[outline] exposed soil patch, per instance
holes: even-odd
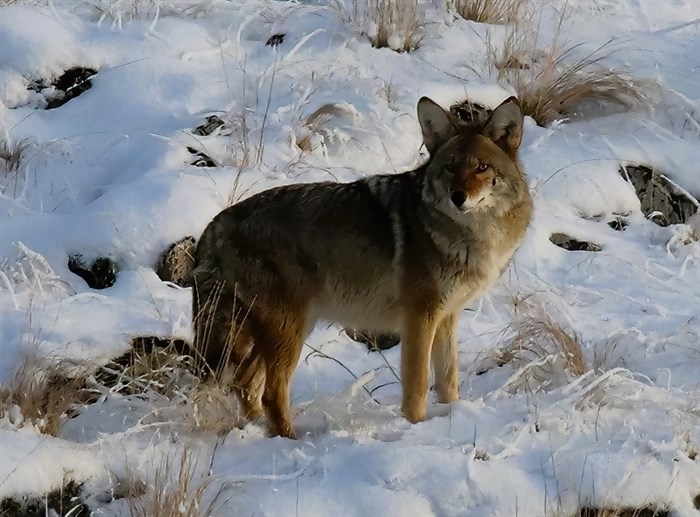
[[[0,517],[44,517],[48,515],[79,517],[87,517],[91,514],[88,507],[81,499],[81,493],[82,483],[77,483],[71,479],[61,487],[41,497],[20,497],[6,498],[0,501]]]
[[[587,251],[596,252],[602,250],[602,246],[592,242],[583,241],[562,233],[555,233],[550,236],[549,241],[559,247],[569,251]]]
[[[97,70],[87,67],[75,67],[67,70],[61,75],[51,81],[44,79],[36,80],[29,84],[29,89],[41,93],[47,99],[46,110],[54,109],[59,107],[88,90],[92,87],[92,77],[97,74]]]
[[[632,184],[641,203],[641,210],[648,219],[661,226],[666,226],[685,223],[688,219],[698,211],[699,203],[695,198],[663,174],[649,167],[641,165],[621,166],[620,173],[625,180]]]
[[[78,254],[69,256],[68,267],[70,271],[84,279],[90,288],[97,289],[104,289],[112,286],[116,281],[118,270],[116,263],[110,259],[105,257],[96,258],[88,267],[84,261],[82,255]]]

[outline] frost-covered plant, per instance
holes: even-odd
[[[337,0],[335,4],[337,10],[346,23],[354,27],[369,39],[374,48],[390,48],[399,52],[411,52],[420,46],[421,37],[420,32],[424,23],[420,9],[418,0]]]
[[[527,0],[447,0],[447,6],[449,10],[454,12],[466,20],[469,20],[481,23],[500,24],[516,23],[519,19]]]
[[[56,435],[65,421],[77,405],[84,404],[89,397],[86,386],[89,371],[83,366],[71,361],[54,361],[49,363],[42,361],[36,353],[29,353],[22,362],[18,363],[9,382],[0,387],[0,419],[7,418],[13,426],[19,427],[31,425],[43,434]]]
[[[320,147],[324,149],[334,140],[344,141],[342,127],[352,127],[359,115],[352,105],[345,103],[329,103],[321,106],[306,117],[302,126],[296,129],[296,143],[302,152],[309,153]]]
[[[87,0],[84,6],[92,10],[99,24],[107,20],[117,27],[121,27],[123,23],[137,19],[154,19],[160,16],[170,15],[191,16],[196,16],[211,9],[216,0]]]
[[[172,451],[164,456],[155,467],[152,478],[145,483],[141,479],[131,483],[145,488],[145,494],[140,490],[133,491],[126,496],[130,515],[134,517],[201,517],[211,515],[217,508],[222,490],[208,494],[213,479],[205,465],[201,465],[198,461],[197,452],[186,445],[180,452]]]

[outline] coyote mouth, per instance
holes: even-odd
[[[467,197],[461,205],[455,205],[459,212],[465,214],[470,212],[476,209],[486,198],[486,196],[482,196],[479,200],[469,206],[466,204],[470,201]]]

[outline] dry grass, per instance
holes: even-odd
[[[189,392],[187,400],[187,411],[185,419],[189,427],[195,430],[215,433],[220,436],[225,436],[234,429],[242,426],[245,421],[243,417],[241,407],[236,396],[225,382],[222,382],[221,377],[215,377],[197,385]]]
[[[148,337],[139,337],[132,340],[132,349],[122,356],[105,364],[95,376],[98,383],[107,388],[113,393],[136,395],[148,393],[155,393],[170,398],[180,395],[186,390],[197,382],[196,377],[197,370],[192,357],[183,354],[184,342],[160,338]]]
[[[545,390],[567,384],[573,378],[583,375],[588,369],[579,336],[554,321],[541,310],[529,308],[526,314],[519,317],[517,322],[511,326],[512,333],[506,345],[497,351],[493,357],[489,358],[489,362],[501,366],[512,363],[517,366],[517,370],[506,383],[503,389],[509,393],[524,389],[533,392]],[[482,368],[482,374],[489,368]]]
[[[252,141],[252,136],[251,134],[254,124],[251,118],[255,118],[255,113],[249,109],[244,107],[239,110],[233,111],[227,114],[225,127],[230,134],[226,164],[236,167],[242,168],[258,164],[261,158],[261,152]]]
[[[65,421],[69,418],[77,406],[86,403],[91,396],[86,387],[86,382],[89,374],[86,368],[73,362],[60,361],[47,364],[34,353],[30,353],[15,369],[11,379],[7,385],[0,387],[0,419],[7,417],[14,426],[32,425],[43,434],[56,435]]]
[[[588,506],[580,508],[573,517],[667,517],[671,515],[670,511],[666,508],[654,505],[649,505],[637,508],[629,507],[598,507]]]
[[[6,135],[5,137],[0,137],[0,176],[4,176],[8,174],[16,174],[20,169],[27,156],[27,152],[31,149],[32,145],[30,139],[25,139],[15,142]]]
[[[525,33],[522,25],[516,25],[511,28],[502,47],[497,48],[487,41],[487,63],[499,82],[514,88],[524,114],[530,116],[542,127],[555,121],[580,115],[585,104],[595,104],[607,108],[613,107],[629,109],[646,105],[645,83],[629,75],[626,71],[613,69],[605,64],[606,60],[621,50],[610,41],[591,51],[583,52],[583,44],[567,44],[561,42],[559,36],[565,15],[563,11],[556,37],[547,48],[542,49],[538,47],[539,34],[531,35]]]
[[[196,452],[186,446],[180,454],[171,453],[166,455],[156,469],[152,480],[145,484],[146,492],[140,495],[138,490],[133,494],[127,494],[128,508],[132,517],[205,517],[211,515],[217,509],[222,489],[212,495],[207,494],[213,481],[208,469],[204,470],[198,461]],[[143,486],[143,482],[136,482],[136,486]]]
[[[191,429],[224,435],[245,423],[238,400],[231,388],[233,377],[229,367],[223,366],[205,375],[209,367],[204,364],[201,357],[193,357],[185,352],[197,355],[184,341],[151,337],[139,337],[132,340],[132,350],[102,367],[95,377],[102,391],[147,398],[158,396],[165,398],[153,416],[158,422],[162,415],[168,415],[167,424],[172,424],[173,418]]]
[[[334,138],[333,129],[331,122],[334,120],[343,119],[347,120],[347,123],[352,123],[356,117],[356,113],[350,105],[339,103],[331,103],[323,105],[308,116],[304,121],[303,126],[296,131],[296,144],[303,153],[309,153],[320,146],[324,147]]]
[[[517,23],[527,3],[527,0],[447,0],[447,8],[465,19],[481,23],[496,24],[504,24]]]
[[[419,7],[418,0],[348,0],[351,5],[347,5],[340,0],[336,0],[335,5],[337,10],[346,23],[359,29],[362,34],[368,37],[373,47],[378,48],[390,48],[398,52],[411,52],[420,46],[421,38],[420,34],[423,22]]]

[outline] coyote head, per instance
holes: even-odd
[[[523,116],[517,99],[513,96],[503,102],[485,121],[468,125],[456,120],[431,99],[424,97],[419,100],[417,110],[425,145],[430,154],[430,160],[426,165],[426,172],[423,194],[425,200],[434,205],[454,219],[459,220],[467,214],[475,214],[487,209],[501,213],[507,212],[524,196],[527,186],[518,165],[517,153],[523,132]]]

